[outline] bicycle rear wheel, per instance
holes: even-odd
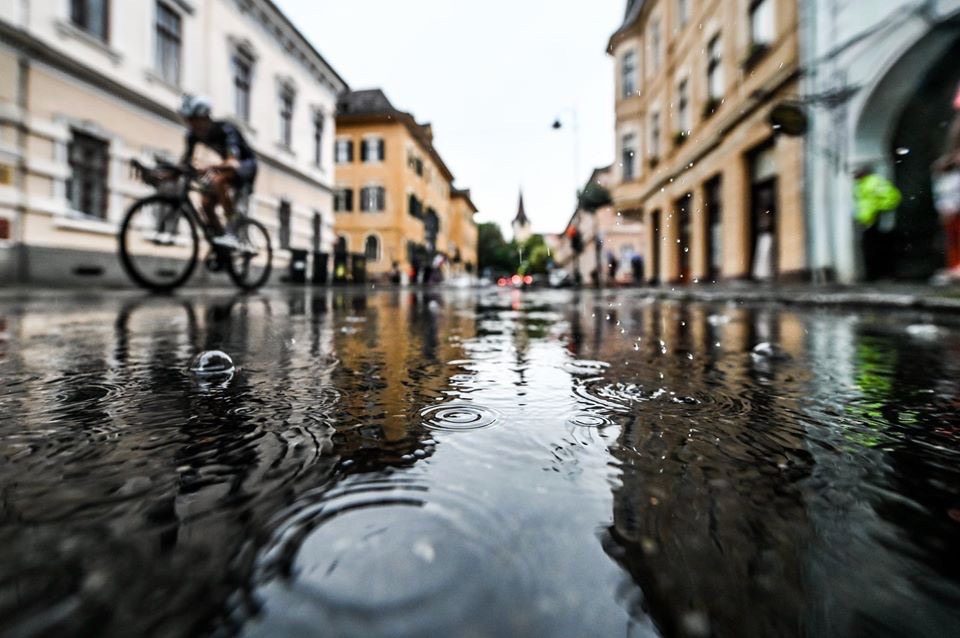
[[[122,265],[133,281],[143,287],[156,292],[168,292],[184,284],[192,274],[198,261],[199,238],[193,217],[185,210],[183,201],[173,197],[158,195],[139,200],[133,204],[126,214],[119,233],[119,251]]]
[[[271,273],[272,265],[272,249],[268,231],[260,222],[247,218],[243,218],[236,221],[234,231],[240,243],[240,248],[230,251],[228,263],[228,271],[231,278],[238,287],[248,291],[257,289],[267,282]]]

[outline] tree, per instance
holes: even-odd
[[[587,212],[594,213],[600,208],[613,204],[611,193],[605,187],[594,181],[589,181],[580,196],[579,202],[580,208]]]
[[[519,256],[516,244],[512,242],[506,242],[498,225],[493,222],[486,222],[478,224],[478,265],[480,273],[490,268],[493,272],[509,274],[516,272],[519,262]]]
[[[524,259],[523,267],[525,267],[524,274],[545,274],[550,257],[550,252],[542,235],[537,234],[530,236],[523,246],[522,252]]]

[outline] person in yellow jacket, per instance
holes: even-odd
[[[863,166],[855,172],[854,198],[856,205],[855,217],[862,230],[862,248],[865,270],[865,279],[871,281],[887,278],[893,275],[892,266],[894,262],[892,255],[896,247],[891,234],[896,224],[896,210],[902,200],[902,195],[899,189],[887,179],[876,173],[872,166]]]

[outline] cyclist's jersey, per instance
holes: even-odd
[[[206,135],[202,137],[196,135],[190,130],[186,137],[186,150],[184,156],[186,162],[192,161],[195,146],[199,143],[208,147],[225,159],[229,157],[236,159],[240,162],[240,166],[237,170],[237,178],[242,181],[254,181],[257,171],[256,155],[236,126],[226,121],[213,121]]]

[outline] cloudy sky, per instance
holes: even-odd
[[[518,192],[523,189],[526,210],[537,232],[560,232],[574,210],[576,185],[586,181],[593,167],[611,164],[614,158],[613,61],[605,54],[606,41],[619,24],[624,6],[623,0],[485,0],[478,2],[440,0],[275,0],[353,89],[381,87],[395,106],[433,124],[436,146],[456,177],[456,186],[469,188],[480,211],[478,221],[497,221],[509,235],[508,226],[516,212]],[[579,153],[575,153],[574,118],[578,124]],[[558,131],[550,126],[559,117],[566,125]]]

